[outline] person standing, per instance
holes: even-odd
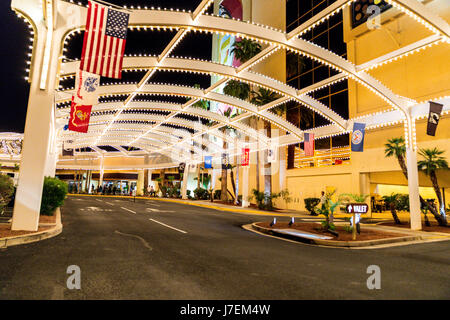
[[[319,204],[321,205],[321,209],[323,210],[325,209],[326,201],[326,196],[324,191],[321,192],[320,202]]]

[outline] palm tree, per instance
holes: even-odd
[[[230,53],[234,53],[235,57],[242,63],[246,62],[256,55],[261,52],[262,49],[260,44],[258,42],[243,38],[239,41],[234,42],[233,47],[233,48]]]
[[[246,83],[241,82],[236,80],[229,80],[225,86],[223,90],[223,92],[227,95],[232,96],[238,98],[242,100],[247,100],[249,99],[250,91],[250,86]]]
[[[388,139],[388,143],[385,146],[385,156],[390,157],[394,156],[396,157],[404,175],[408,181],[408,174],[405,159],[406,150],[405,141],[403,137],[395,137],[397,138]],[[446,221],[443,220],[442,217],[432,205],[426,201],[419,195],[420,203],[421,201],[422,206],[427,207],[433,215],[437,222],[441,225],[446,225]]]
[[[200,108],[205,110],[209,110],[209,102],[210,101],[201,99],[192,105],[193,107]],[[201,86],[198,84],[194,84],[194,88],[199,89],[201,89]]]
[[[443,198],[439,186],[436,173],[437,170],[448,170],[449,168],[448,163],[445,158],[446,157],[440,156],[445,152],[436,148],[431,149],[421,149],[419,153],[424,159],[418,162],[418,169],[425,173],[430,179],[439,202],[440,212],[444,223],[446,224],[445,204],[443,202]]]
[[[306,66],[305,59],[303,56],[293,53],[287,53],[286,56],[286,65],[287,73],[286,75],[288,79],[296,75],[297,75],[301,74],[305,66]]]
[[[248,100],[250,95],[250,86],[247,84],[239,81],[233,80],[229,80],[225,87],[224,86],[223,92],[227,95],[232,96],[238,98],[242,100]],[[226,175],[227,171],[226,169],[222,169],[221,190],[221,201],[227,201],[228,196],[227,195],[227,179]],[[232,108],[228,108],[223,114],[224,116],[229,117],[231,116]],[[231,168],[231,177],[233,186],[235,186],[233,172]],[[225,149],[228,146],[224,140],[223,148]]]
[[[263,88],[259,88],[257,92],[255,92],[251,102],[259,106],[265,105],[276,100],[280,97],[277,93]],[[272,192],[271,178],[271,174],[267,175],[266,173],[265,178],[265,186],[269,189],[264,191],[270,195]],[[264,121],[264,128],[269,138],[271,137],[271,123],[268,121]],[[285,109],[284,105],[284,109],[279,107],[275,109],[280,116]],[[265,166],[266,171],[270,172],[271,164],[267,163]]]
[[[401,224],[401,222],[399,218],[398,217],[396,210],[397,201],[399,194],[392,194],[389,196],[383,196],[383,199],[385,203],[389,206],[390,210],[395,222],[395,224]]]
[[[258,42],[242,38],[240,41],[235,41],[231,53],[234,53],[235,57],[242,63],[246,62],[259,53],[260,53],[262,49],[260,44]],[[249,85],[235,80],[229,80],[222,91],[226,94],[243,100],[249,100],[250,98],[251,89]],[[221,188],[221,201],[227,201],[227,179],[226,174],[227,170],[223,169],[222,171]],[[257,187],[259,191],[259,170],[257,169]],[[257,157],[257,168],[259,167],[259,157]],[[227,145],[224,140],[224,151]]]
[[[220,182],[221,180],[221,201],[227,202],[228,200],[228,180],[227,178],[228,168],[226,168],[222,167],[222,172]],[[230,106],[228,109],[223,112],[223,115],[228,118],[230,117],[233,110]],[[224,138],[223,143],[223,149],[224,153],[227,148],[228,148],[226,140]],[[226,126],[221,129],[225,136],[226,129],[227,130],[229,130],[233,128]]]

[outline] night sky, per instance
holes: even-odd
[[[23,20],[18,18],[14,12],[10,9],[10,1],[0,1],[0,25],[2,45],[0,47],[0,61],[1,65],[0,84],[0,94],[2,102],[0,108],[1,112],[0,119],[0,132],[18,132],[23,133],[25,123],[25,119],[28,97],[29,85],[25,79],[27,64],[26,64],[29,42],[29,33],[27,25]]]

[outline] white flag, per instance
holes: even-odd
[[[80,70],[76,73],[75,86],[74,102],[79,105],[90,105],[92,106],[98,104],[98,90],[100,83],[100,75],[95,74]]]
[[[267,150],[267,162],[269,163],[273,163],[277,161],[278,154],[277,153],[277,149],[276,147],[272,147]]]

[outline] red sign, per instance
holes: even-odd
[[[249,159],[250,149],[248,148],[243,148],[242,151],[241,165],[244,166],[249,166]]]
[[[69,130],[78,132],[87,133],[89,126],[90,117],[92,106],[78,105],[74,102],[72,96],[72,100],[71,109],[69,123]]]

